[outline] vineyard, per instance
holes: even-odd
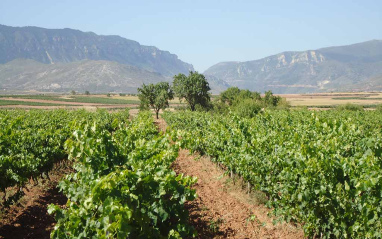
[[[190,224],[189,212],[184,203],[196,199],[195,178],[175,173],[173,167],[180,147],[207,156],[229,174],[239,176],[248,186],[248,190],[262,191],[267,196],[267,204],[277,219],[302,225],[306,237],[321,238],[380,238],[382,229],[382,181],[380,173],[382,166],[382,116],[380,111],[344,111],[335,110],[316,112],[304,110],[266,110],[251,118],[244,118],[231,113],[225,116],[202,112],[166,112],[162,115],[169,127],[167,132],[159,132],[150,112],[142,112],[132,119],[127,111],[119,111],[112,113],[102,110],[96,112],[57,110],[48,111],[36,110],[1,110],[0,115],[0,185],[3,196],[3,205],[10,197],[10,188],[20,190],[33,180],[37,184],[40,177],[49,178],[55,165],[68,164],[73,170],[61,180],[58,187],[68,200],[65,206],[50,204],[46,210],[57,219],[51,238],[180,238],[196,236],[195,230]]]
[[[340,111],[313,112],[306,111],[266,111],[251,119],[240,118],[232,114],[218,117],[209,113],[187,112],[167,113],[163,116],[172,129],[172,139],[180,142],[181,147],[207,155],[228,171],[241,177],[253,188],[265,192],[268,197],[268,205],[273,208],[274,214],[288,221],[301,223],[307,237],[334,238],[380,238],[382,229],[382,181],[380,172],[382,167],[382,116],[380,112],[358,111],[360,112]]]
[[[184,202],[195,199],[195,192],[190,187],[196,179],[176,174],[169,166],[177,158],[178,146],[171,144],[167,136],[158,132],[150,113],[141,113],[133,120],[129,120],[128,112],[107,113],[105,110],[94,113],[83,111],[66,111],[62,110],[50,111],[15,111],[0,111],[1,127],[1,158],[0,162],[1,178],[0,184],[6,201],[8,189],[12,187],[22,188],[31,179],[36,180],[43,176],[48,177],[53,165],[69,159],[75,172],[68,175],[60,182],[59,188],[69,198],[65,207],[50,205],[47,211],[55,216],[57,223],[51,235],[52,238],[139,238],[156,237],[177,238],[194,234],[193,228],[188,225],[188,212],[184,207]]]
[[[4,200],[6,196],[6,188],[18,185],[17,186],[21,187],[31,178],[36,181],[37,177],[48,173],[52,168],[55,163],[65,158],[64,142],[71,134],[73,130],[71,122],[92,116],[84,111],[73,112],[60,110],[47,112],[41,111],[8,111],[4,110],[0,112],[0,123],[1,127],[0,136],[0,155],[1,159],[0,164],[0,187],[4,194]]]

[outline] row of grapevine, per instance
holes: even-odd
[[[116,123],[109,129],[95,122],[89,121],[80,122],[75,125],[75,130],[70,139],[66,141],[65,146],[69,156],[69,160],[73,161],[75,171],[60,182],[59,187],[69,199],[64,209],[54,205],[49,206],[48,212],[55,214],[57,223],[51,235],[52,238],[179,238],[192,235],[195,231],[188,224],[188,211],[184,208],[184,203],[195,198],[195,192],[190,186],[195,182],[194,178],[177,175],[170,167],[177,156],[179,146],[170,143],[168,136],[158,132],[150,113],[140,113],[133,121]]]
[[[5,194],[7,188],[17,185],[21,187],[31,178],[35,179],[40,175],[48,173],[56,162],[67,157],[64,147],[64,143],[71,134],[73,130],[73,122],[85,120],[97,120],[103,123],[107,127],[115,121],[124,120],[128,114],[124,113],[114,114],[113,117],[105,111],[100,111],[96,113],[87,112],[83,110],[77,111],[53,110],[55,111],[32,110],[30,111],[18,110],[0,110],[0,188]]]
[[[378,112],[350,112],[328,111],[324,112],[294,111],[266,111],[251,119],[240,118],[234,115],[222,116],[191,112],[167,113],[163,116],[172,129],[172,138],[179,141],[182,147],[211,156],[211,159],[223,165],[247,181],[257,189],[266,193],[269,198],[268,205],[274,208],[274,213],[288,221],[292,220],[301,223],[307,236],[311,237],[315,236],[325,238],[380,238],[382,233],[382,114]]]

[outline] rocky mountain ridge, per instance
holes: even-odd
[[[108,36],[98,35],[94,33],[70,29],[48,29],[36,27],[11,27],[0,24],[0,65],[19,58],[30,59],[46,64],[50,64],[74,62],[84,60],[102,60],[111,61],[138,67],[148,71],[160,73],[164,76],[172,76],[179,73],[187,73],[194,68],[192,65],[179,60],[177,56],[166,51],[162,51],[155,47],[141,45],[135,41],[126,39],[119,36]]]
[[[135,93],[143,83],[156,83],[162,81],[171,81],[173,76],[181,73],[186,74],[190,71],[194,70],[192,65],[181,61],[178,56],[167,51],[160,50],[153,46],[144,46],[135,41],[118,36],[108,36],[100,35],[90,32],[84,32],[67,28],[63,29],[48,29],[36,27],[13,27],[0,25],[0,88],[3,92],[12,91],[22,92],[27,91],[37,91],[62,92],[74,90],[79,91],[87,90],[95,93],[114,92]]]
[[[223,81],[233,86],[237,86],[241,88],[260,91],[271,90],[277,93],[303,93],[327,91],[335,91],[348,90],[352,91],[367,90],[372,90],[376,87],[382,86],[382,82],[379,83],[374,80],[372,85],[368,81],[382,75],[382,41],[378,40],[377,40],[345,46],[324,48],[316,50],[311,50],[300,52],[285,52],[258,60],[243,62],[225,62],[219,63],[207,69],[204,73],[208,77],[213,77]]]

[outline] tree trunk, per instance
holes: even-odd
[[[156,113],[156,119],[159,119],[159,110],[157,110]]]

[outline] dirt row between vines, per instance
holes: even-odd
[[[32,182],[28,183],[23,190],[23,196],[15,203],[8,207],[2,207],[0,214],[0,239],[26,239],[46,239],[50,238],[50,233],[53,229],[56,223],[54,217],[47,212],[47,206],[50,204],[55,204],[63,207],[67,203],[67,198],[58,190],[57,185],[61,178],[70,172],[69,167],[61,168],[57,168],[57,165],[50,173],[50,179],[39,179],[39,183],[36,185]]]
[[[273,224],[274,218],[267,215],[271,211],[261,201],[265,196],[260,193],[247,193],[240,182],[233,183],[233,179],[226,175],[224,171],[218,167],[205,156],[201,157],[195,154],[191,155],[189,151],[182,149],[173,165],[173,169],[179,174],[198,177],[197,184],[193,186],[198,196],[196,200],[186,203],[190,213],[190,222],[197,230],[199,235],[198,238],[288,238],[292,239],[304,238],[303,231],[300,226],[284,223]],[[155,121],[161,131],[165,131],[167,126],[163,118]]]

